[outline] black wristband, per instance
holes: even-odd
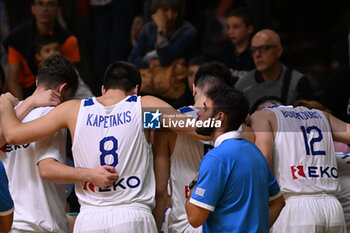
[[[197,180],[192,180],[189,185],[189,190],[192,190],[197,183]]]

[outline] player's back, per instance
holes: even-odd
[[[295,108],[287,106],[280,106],[267,109],[274,112],[277,120],[277,130],[274,141],[273,162],[273,170],[282,192],[286,195],[291,194],[335,193],[338,185],[338,173],[334,151],[333,140],[328,120],[324,114],[320,111],[315,109],[308,109],[304,107],[299,107]]]
[[[53,158],[60,162],[65,163],[65,155],[66,129],[58,132],[50,138],[22,145],[5,145],[5,155],[2,159],[5,166],[9,181],[9,186],[11,194],[15,204],[14,222],[11,229],[40,232],[68,232],[67,226],[67,222],[65,214],[65,186],[41,179],[37,164],[42,160],[48,158]],[[24,118],[22,122],[28,122],[43,116],[49,112],[54,107],[40,107],[33,110]]]
[[[205,150],[213,146],[204,144],[199,139],[179,134],[176,137],[176,141],[173,152],[170,158],[170,179],[171,189],[172,207],[169,226],[170,232],[185,232],[186,228],[189,228],[193,231],[201,232],[201,228],[194,230],[188,223],[185,205],[190,192],[188,185],[195,177],[201,160],[206,152]],[[196,119],[198,110],[190,106],[179,109],[180,112]]]
[[[83,205],[92,206],[118,206],[125,205],[152,208],[154,204],[155,188],[155,183],[153,171],[153,156],[151,152],[151,148],[145,137],[142,126],[142,115],[141,98],[136,96],[129,96],[112,106],[107,107],[100,104],[94,97],[86,100],[82,100],[78,116],[77,121],[72,149],[75,165],[79,167],[94,168],[100,166],[107,165],[114,166],[119,175],[119,179],[112,187],[105,189],[96,187],[92,184],[87,183],[76,184],[76,192],[79,199]]]

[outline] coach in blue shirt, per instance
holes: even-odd
[[[1,161],[0,162],[0,232],[8,232],[10,229],[12,225],[13,218],[14,204],[9,192],[8,184],[8,180],[6,174],[5,169]]]
[[[263,155],[255,145],[243,139],[240,131],[236,131],[246,118],[248,111],[248,103],[239,91],[225,87],[219,87],[209,91],[203,108],[198,114],[200,120],[214,119],[221,121],[221,127],[197,128],[197,133],[211,137],[215,144],[215,148],[208,152],[200,163],[199,169],[198,180],[195,179],[192,183],[191,195],[186,204],[186,208],[189,222],[194,228],[203,224],[203,232],[269,232],[269,228],[277,218],[284,204],[277,181],[271,172]]]

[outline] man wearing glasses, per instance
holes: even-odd
[[[245,76],[238,80],[235,87],[239,90],[242,91],[248,100],[251,107],[258,98],[268,95],[272,95],[280,97],[284,103],[291,104],[298,99],[309,99],[313,96],[308,79],[302,74],[295,70],[288,68],[280,62],[280,58],[283,52],[283,47],[282,47],[279,35],[274,31],[269,29],[265,29],[258,32],[252,39],[252,45],[251,49],[256,69],[250,72]]]
[[[80,56],[77,38],[68,31],[61,27],[57,22],[57,18],[61,12],[60,0],[32,0],[31,10],[34,17],[29,21],[17,27],[5,38],[3,43],[8,53],[8,59],[9,67],[7,84],[10,92],[20,100],[30,96],[34,91],[36,87],[35,82],[35,76],[37,72],[38,61],[35,58],[33,46],[36,38],[42,35],[52,35],[59,40],[61,54],[68,58],[73,62],[76,63],[80,61]]]

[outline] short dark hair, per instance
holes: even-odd
[[[53,43],[55,43],[60,44],[59,39],[51,35],[42,35],[37,38],[34,43],[34,49],[35,53],[39,54],[43,46]]]
[[[213,85],[218,85],[225,84],[229,86],[230,87],[234,87],[234,83],[235,81],[229,69],[222,63],[215,61],[211,62],[210,62],[202,64],[199,68],[195,76],[195,80],[194,83],[198,88],[203,89],[204,87],[208,82]]]
[[[104,74],[103,82],[105,90],[112,89],[120,89],[125,91],[128,92],[130,91],[138,85],[141,88],[142,79],[139,71],[137,67],[134,65],[130,63],[122,61],[118,61],[109,65],[106,70]]]
[[[205,56],[198,56],[194,57],[189,61],[188,66],[199,66],[205,63],[207,63],[211,61],[211,59]]]
[[[230,12],[229,13],[227,17],[227,18],[232,17],[236,17],[242,19],[243,23],[247,26],[253,25],[253,22],[252,17],[250,12],[247,7],[243,7],[234,10]]]
[[[250,114],[252,114],[258,109],[259,105],[260,105],[267,102],[278,102],[280,106],[281,105],[285,105],[284,104],[280,97],[274,96],[264,96],[262,97],[261,97],[255,101],[255,102],[252,106],[250,110]]]
[[[185,4],[184,0],[153,0],[152,3],[151,10],[152,14],[156,13],[157,9],[162,8],[169,8],[173,11],[178,13],[178,15],[175,24],[177,26],[183,21],[185,13]]]
[[[236,89],[225,86],[218,86],[211,89],[207,92],[207,97],[213,101],[213,110],[214,114],[219,112],[223,112],[227,118],[227,126],[225,132],[231,131],[233,130],[237,130],[240,126],[245,120],[248,114],[249,105],[246,99],[242,93]]]
[[[61,55],[53,55],[41,62],[38,68],[37,77],[38,85],[43,85],[47,89],[55,89],[59,84],[67,83],[67,87],[72,90],[73,95],[78,87],[78,75],[75,67],[73,63],[68,59]]]

